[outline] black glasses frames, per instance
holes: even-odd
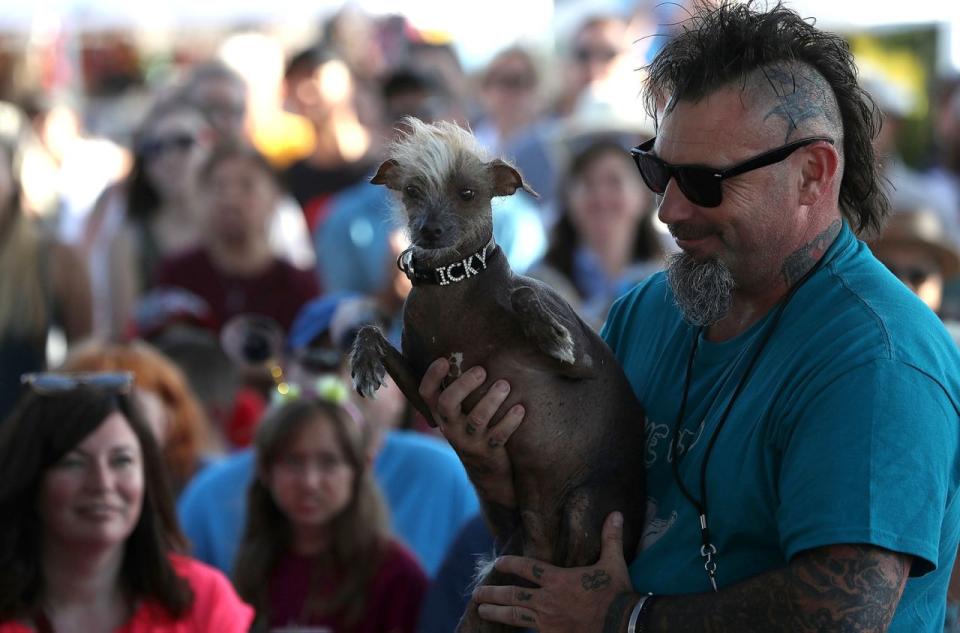
[[[726,169],[718,169],[703,165],[675,165],[668,163],[651,153],[656,137],[630,150],[631,154],[646,185],[656,194],[663,194],[670,179],[675,179],[680,190],[693,203],[703,207],[717,207],[722,201],[722,181],[784,160],[798,149],[819,142],[834,143],[833,139],[823,136],[816,136],[796,140],[776,148],[764,152]]]
[[[51,395],[65,393],[80,387],[87,387],[100,390],[121,393],[129,393],[135,380],[132,372],[82,372],[74,373],[52,372],[40,372],[21,375],[21,383],[28,386],[36,393],[42,395]]]

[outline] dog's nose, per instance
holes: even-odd
[[[429,241],[436,241],[442,236],[443,232],[442,227],[436,224],[427,224],[422,227],[420,231],[421,237]]]

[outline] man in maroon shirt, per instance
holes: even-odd
[[[270,166],[254,149],[237,145],[229,145],[215,149],[200,174],[200,185],[203,196],[205,239],[200,247],[164,261],[158,273],[156,286],[176,286],[192,292],[206,301],[212,311],[217,330],[232,317],[243,313],[254,313],[275,319],[287,332],[301,306],[321,293],[313,270],[300,270],[277,258],[271,253],[266,227],[279,195],[279,184]]]

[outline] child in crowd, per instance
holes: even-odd
[[[412,633],[428,580],[411,553],[389,535],[385,507],[373,477],[365,424],[358,413],[347,401],[347,387],[341,384],[342,404],[306,396],[281,405],[265,418],[258,429],[255,442],[257,475],[249,488],[247,523],[234,571],[234,580],[240,594],[258,609],[253,631],[268,631],[272,627],[291,625],[328,626],[338,633]]]
[[[223,574],[180,554],[183,544],[157,445],[135,401],[129,397],[134,377],[128,373],[36,374],[24,376],[31,389],[0,431],[0,582],[0,633],[99,631],[194,633],[246,633],[254,615],[249,607],[241,602]]]

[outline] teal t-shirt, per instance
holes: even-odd
[[[960,354],[936,316],[886,270],[845,224],[820,267],[794,295],[732,408],[707,464],[706,491],[711,538],[717,549],[717,581],[721,587],[785,566],[800,551],[833,544],[871,544],[913,556],[915,564],[890,631],[943,631],[946,590],[960,535],[957,488],[960,477]],[[647,519],[640,552],[630,568],[635,590],[659,595],[710,591],[701,556],[698,513],[676,485],[671,470],[671,432],[680,409],[689,355],[697,329],[682,321],[662,272],[633,289],[613,306],[603,332],[624,368],[646,412]],[[679,436],[679,475],[695,496],[700,496],[700,469],[708,441],[772,318],[773,312],[735,339],[717,343],[700,338],[694,363],[687,407]]]

